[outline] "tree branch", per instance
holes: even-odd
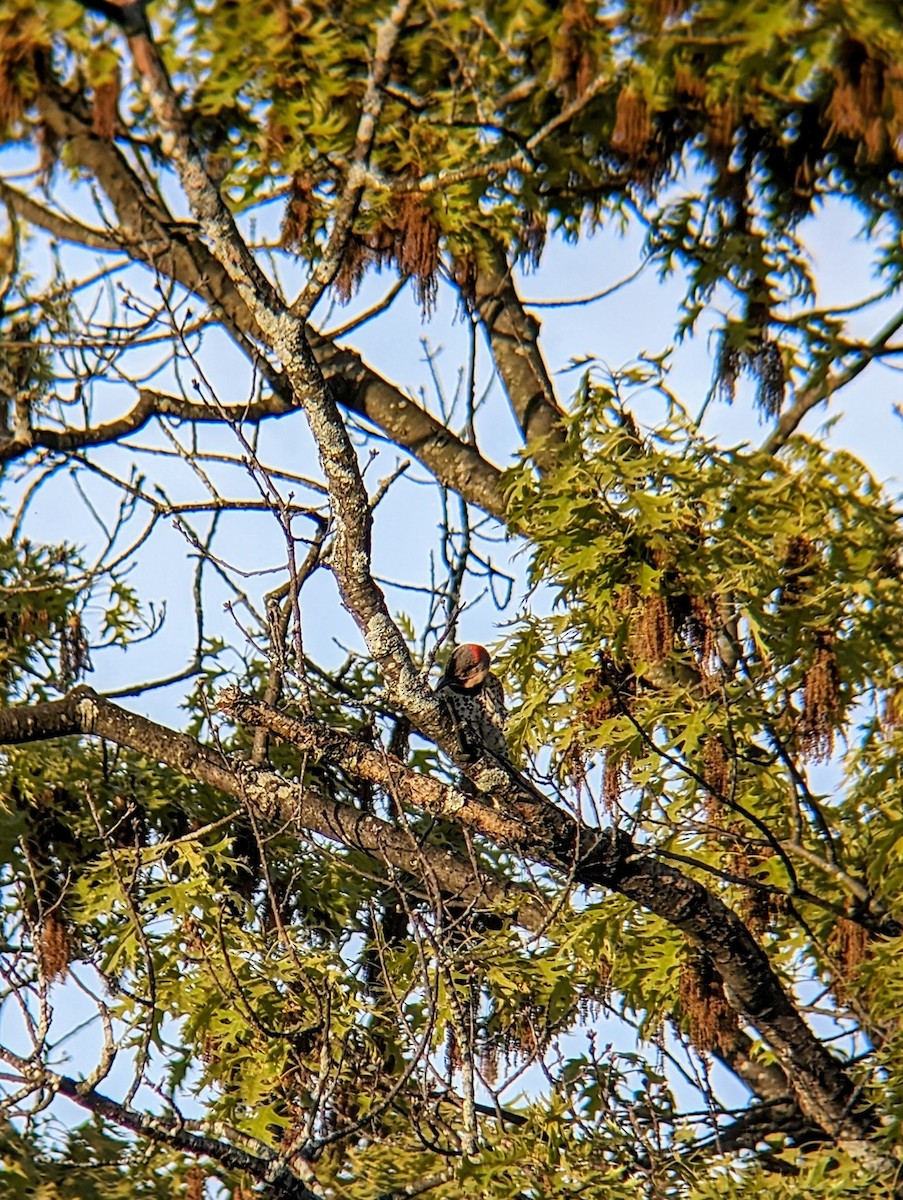
[[[287,307],[242,238],[232,214],[206,170],[201,154],[191,139],[163,63],[148,31],[130,34],[128,44],[136,70],[161,134],[162,148],[172,162],[201,233],[250,314],[261,337],[279,361],[295,402],[304,410],[316,444],[332,507],[333,539],[330,560],[343,604],[353,617],[392,696],[416,726],[440,745],[453,746],[442,706],[416,670],[407,646],[370,571],[371,511],[355,451],[330,390],[308,342],[305,323]]]
[[[32,429],[28,439],[13,437],[0,441],[0,462],[15,459],[34,447],[67,454],[88,447],[113,443],[138,432],[154,417],[165,416],[193,423],[257,423],[267,418],[282,416],[295,411],[273,393],[253,403],[219,407],[189,401],[151,389],[140,389],[138,403],[121,417],[109,423],[86,428],[51,429],[39,427]]]
[[[763,1101],[776,1102],[785,1100],[791,1094],[786,1074],[775,1064],[763,1062],[753,1057],[753,1041],[742,1029],[734,1029],[730,1035],[730,1041],[726,1042],[726,1033],[722,1033],[721,1043],[711,1051],[727,1068],[739,1077],[753,1093]]]
[[[871,1120],[853,1110],[856,1092],[842,1066],[812,1033],[775,975],[767,956],[739,918],[703,885],[671,867],[640,853],[627,835],[615,830],[608,834],[589,828],[550,804],[521,796],[514,800],[495,796],[492,808],[456,793],[451,788],[407,769],[403,763],[349,736],[308,721],[299,721],[248,698],[233,688],[222,694],[222,708],[251,725],[264,725],[292,743],[331,756],[350,774],[391,789],[406,800],[438,816],[454,818],[459,823],[536,862],[571,873],[577,883],[618,891],[680,929],[693,945],[704,948],[722,978],[728,1000],[771,1044],[794,1090],[802,1112],[830,1135],[846,1143],[851,1152],[876,1162],[880,1155],[868,1142]]]
[[[770,1135],[781,1133],[792,1138],[796,1145],[814,1146],[823,1144],[828,1140],[824,1132],[815,1126],[801,1121],[798,1108],[787,1101],[754,1106],[731,1123],[713,1134],[705,1140],[695,1143],[682,1157],[686,1163],[699,1163],[712,1156],[725,1154],[736,1149],[752,1149]]]
[[[396,444],[413,454],[434,476],[440,483],[498,520],[504,520],[505,504],[501,486],[501,472],[480,455],[476,448],[461,441],[448,428],[372,370],[355,351],[340,347],[310,328],[309,341],[339,404],[376,425]]]
[[[67,241],[93,249],[120,252],[128,248],[117,237],[95,229],[71,218],[55,213],[4,181],[0,179],[0,199],[11,206],[20,217],[39,228],[43,229],[57,239]]]
[[[274,1155],[270,1158],[258,1156],[225,1142],[189,1131],[184,1120],[141,1113],[89,1087],[85,1083],[36,1065],[32,1060],[23,1058],[6,1048],[0,1048],[0,1058],[20,1073],[24,1085],[33,1080],[35,1087],[49,1088],[95,1115],[102,1117],[155,1143],[162,1143],[178,1151],[219,1162],[228,1169],[246,1172],[266,1187],[269,1194],[284,1200],[322,1200],[313,1192]]]
[[[476,307],[489,340],[497,369],[526,442],[561,431],[562,413],[555,398],[554,389],[538,344],[540,323],[524,308],[514,282],[512,270],[501,247],[495,246],[489,263],[478,268],[475,290]]]
[[[446,898],[457,905],[484,910],[509,911],[518,924],[535,932],[543,929],[548,919],[548,910],[528,890],[515,884],[491,881],[476,875],[471,862],[415,840],[409,833],[347,804],[318,796],[264,768],[254,767],[205,747],[193,739],[126,710],[86,688],[77,688],[64,699],[25,707],[0,708],[0,745],[23,744],[70,736],[96,736],[145,755],[241,801],[247,801],[262,818],[275,820],[298,833],[313,833],[365,853],[415,879],[426,876],[434,881]],[[421,791],[417,776],[398,762],[351,737],[311,721],[298,723],[298,729],[308,731],[306,744],[343,763],[354,761],[363,748],[389,764],[383,777],[393,790],[406,774],[414,777],[403,784],[407,796],[435,802],[435,815],[450,815],[473,800],[425,776]],[[251,720],[284,736],[287,728],[281,721],[264,722],[267,706],[250,701],[242,711]],[[347,760],[335,755],[348,742],[352,748]]]

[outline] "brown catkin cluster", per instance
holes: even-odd
[[[520,255],[534,270],[538,267],[545,244],[547,232],[547,226],[545,218],[539,213],[526,213],[521,224],[519,236]]]
[[[207,1176],[205,1170],[197,1164],[188,1169],[186,1175],[185,1200],[204,1200],[204,1189]]]
[[[714,825],[719,825],[722,808],[720,797],[724,797],[730,788],[732,765],[731,757],[722,737],[716,734],[707,734],[703,741],[703,767],[702,774],[708,790],[704,793],[704,807],[708,820]]]
[[[72,613],[60,630],[60,666],[59,673],[62,686],[67,689],[91,669],[89,646],[79,615]]]
[[[647,103],[641,94],[628,85],[621,90],[616,103],[615,123],[611,138],[612,147],[630,159],[638,159],[644,156],[650,148],[653,134],[652,124]]]
[[[378,227],[367,234],[355,234],[349,239],[334,286],[338,298],[345,303],[355,294],[367,270],[371,267],[380,267],[393,262],[400,272],[413,280],[417,299],[426,315],[433,311],[438,289],[438,272],[440,263],[441,229],[424,198],[414,193],[406,193],[396,198],[393,211]]]
[[[606,812],[613,817],[618,809],[621,797],[630,780],[631,760],[629,754],[616,754],[609,750],[606,754],[603,776],[602,799]]]
[[[648,8],[651,16],[659,25],[663,25],[667,21],[675,19],[683,15],[689,7],[689,0],[649,0]]]
[[[812,662],[807,671],[803,683],[803,709],[800,721],[800,734],[803,753],[816,760],[827,761],[833,750],[835,726],[840,710],[840,676],[834,646],[834,634],[827,630],[820,630],[815,635],[816,647]]]
[[[728,404],[732,404],[736,395],[736,386],[743,363],[743,358],[739,348],[731,345],[724,339],[718,356],[717,369],[717,386],[719,399]]]
[[[120,76],[117,69],[110,78],[95,85],[92,100],[92,131],[98,137],[106,141],[112,141],[115,135],[118,118],[118,102],[120,94]]]
[[[0,129],[6,131],[20,121],[31,98],[37,87],[34,77],[34,62],[41,49],[42,18],[37,15],[28,16],[21,11],[0,23]]]
[[[781,607],[798,605],[810,589],[817,560],[817,554],[814,545],[806,535],[801,534],[793,537],[788,541],[782,566],[782,580],[779,598]]]
[[[606,670],[598,670],[590,671],[577,690],[575,708],[578,721],[582,728],[592,731],[597,729],[606,721],[617,715],[619,708],[617,700],[608,681],[609,665],[613,671],[613,665],[606,663]]]
[[[726,859],[726,868],[741,879],[749,879],[751,884],[744,892],[737,906],[738,914],[753,934],[757,934],[767,929],[784,903],[785,898],[753,884],[764,881],[766,874],[764,867],[775,852],[769,845],[750,846],[740,823],[733,823],[729,829],[734,838],[734,847]]]
[[[453,278],[466,307],[471,307],[475,299],[478,274],[478,262],[475,254],[469,252],[454,256],[452,264]]]
[[[347,303],[357,292],[368,269],[373,266],[382,266],[390,257],[389,248],[384,239],[374,235],[364,238],[358,235],[353,235],[346,246],[340,267],[333,284],[336,295],[341,303]]]
[[[715,150],[726,151],[731,148],[738,119],[738,113],[736,105],[731,99],[723,102],[715,102],[708,109],[707,133],[710,144]]]
[[[415,193],[408,193],[400,197],[396,205],[392,224],[397,234],[393,257],[400,271],[414,280],[415,292],[424,312],[431,313],[435,305],[438,285],[437,275],[440,261],[440,229],[424,199]]]
[[[291,188],[281,227],[280,244],[283,249],[297,251],[302,249],[311,231],[315,210],[315,201],[312,178],[304,173],[296,173],[292,181]]]
[[[828,950],[837,968],[838,977],[835,983],[835,989],[840,999],[845,998],[850,977],[867,958],[868,932],[862,925],[845,918],[840,918],[833,927],[828,940]]]
[[[719,399],[729,404],[735,399],[737,382],[742,371],[746,371],[757,383],[755,403],[766,418],[773,418],[781,414],[786,388],[786,375],[783,358],[779,344],[763,334],[757,334],[749,337],[743,346],[732,345],[725,336],[722,341],[718,357],[717,380]]]
[[[884,703],[882,720],[886,729],[893,730],[903,727],[903,688],[898,688],[886,695]]]
[[[679,1000],[681,1009],[686,1018],[690,1036],[695,1046],[701,1051],[727,1049],[733,1042],[735,1033],[738,1027],[738,1016],[726,1000],[722,983],[706,955],[698,955],[685,961],[682,965],[679,986]]]
[[[704,101],[707,93],[707,84],[705,78],[696,72],[690,64],[683,62],[676,67],[674,78],[674,88],[676,96],[681,100],[695,104],[699,104]]]
[[[786,374],[780,344],[767,337],[762,336],[755,339],[750,356],[750,371],[757,380],[756,405],[766,418],[773,419],[780,415],[783,405],[786,388]]]
[[[888,64],[862,43],[854,39],[848,39],[843,45],[834,72],[834,85],[831,99],[825,111],[825,118],[830,126],[826,144],[839,135],[859,142],[866,161],[875,162],[890,149],[899,160],[903,155],[903,69],[896,63]]]
[[[674,627],[667,601],[660,593],[652,593],[644,599],[639,609],[634,612],[631,623],[630,636],[631,657],[636,661],[641,661],[653,665],[661,664],[669,658],[674,645]]]
[[[596,63],[591,51],[592,35],[596,25],[595,5],[587,5],[586,0],[565,0],[561,14],[561,23],[553,44],[553,56],[550,83],[568,101],[579,99],[584,95],[596,73]]]
[[[40,636],[50,630],[50,615],[47,609],[37,609],[26,606],[17,612],[0,612],[0,645],[4,644],[11,645],[19,638],[28,638],[34,636]]]
[[[42,972],[49,983],[61,978],[66,974],[71,958],[71,940],[66,924],[54,913],[48,913],[40,925],[37,949]]]

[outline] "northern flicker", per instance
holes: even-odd
[[[475,644],[461,644],[452,652],[436,691],[447,706],[456,726],[462,755],[471,762],[485,755],[509,764],[509,758],[505,735],[507,715],[502,684],[490,670],[491,657],[485,647]]]

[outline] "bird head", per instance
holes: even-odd
[[[448,685],[461,689],[472,690],[480,687],[489,673],[491,661],[488,651],[481,645],[467,643],[457,646],[451,655],[445,669],[444,680]]]

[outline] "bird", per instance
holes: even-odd
[[[457,646],[450,656],[436,690],[448,709],[456,727],[461,753],[466,761],[474,762],[484,755],[510,765],[510,758],[505,735],[507,712],[502,684],[490,670],[491,658],[486,648],[477,644],[465,643]]]

